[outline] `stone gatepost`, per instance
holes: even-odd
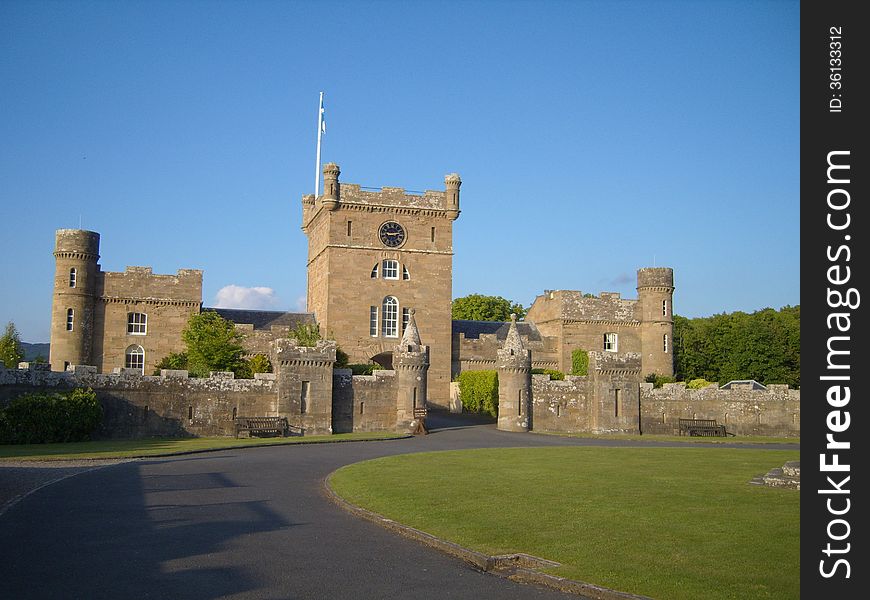
[[[393,364],[396,374],[397,405],[396,418],[396,429],[400,432],[415,432],[422,423],[414,417],[415,409],[423,409],[427,407],[427,374],[429,366],[429,347],[422,345],[415,319],[415,312],[413,308],[409,312],[409,320],[401,341],[394,351]]]
[[[531,405],[531,350],[525,350],[516,325],[516,315],[512,313],[510,328],[502,348],[497,350],[497,366],[499,393],[499,402],[497,428],[504,431],[525,432],[531,428],[531,421],[529,412]]]
[[[273,342],[274,354],[277,359],[277,369],[276,376],[278,384],[277,416],[286,417],[293,433],[301,429],[304,435],[332,434],[332,412],[333,368],[336,358],[336,341],[321,340],[313,347],[299,346],[295,339],[279,339]],[[267,415],[245,415],[249,416],[269,416]]]

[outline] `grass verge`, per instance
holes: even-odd
[[[737,436],[719,437],[685,436],[654,434],[616,434],[566,433],[532,432],[536,434],[563,437],[586,438],[592,439],[652,441],[673,442],[683,442],[707,444],[794,444],[799,447],[800,437]]]
[[[799,457],[798,451],[698,448],[556,448],[471,450],[397,456],[364,462],[338,469],[331,478],[332,489],[349,502],[463,546],[489,555],[523,552],[562,563],[551,574],[661,599],[791,599],[799,597],[799,491],[749,485],[750,478]]]
[[[31,460],[54,460],[128,458],[162,456],[227,449],[276,445],[299,444],[394,439],[406,437],[402,434],[364,432],[317,436],[244,438],[209,437],[195,438],[161,438],[134,440],[115,440],[72,443],[5,445],[0,446],[0,459]]]

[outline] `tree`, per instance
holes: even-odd
[[[207,311],[192,315],[182,333],[182,338],[187,347],[188,369],[192,375],[201,377],[208,376],[210,371],[237,371],[245,367],[242,357],[244,350],[241,343],[245,337],[236,330],[234,324],[213,311]]]
[[[489,296],[478,294],[473,294],[468,296],[454,299],[452,303],[452,318],[456,320],[501,321],[508,321],[512,313],[516,314],[518,319],[522,319],[526,315],[526,310],[522,305],[499,296]]]
[[[768,308],[750,314],[739,312],[718,314],[710,317],[689,319],[674,315],[674,371],[680,380],[702,379],[723,384],[731,380],[754,379],[762,383],[784,383],[797,388],[800,384],[800,307],[785,306],[778,311]]]
[[[24,353],[21,345],[20,336],[13,322],[9,321],[6,326],[5,332],[0,339],[0,360],[5,364],[6,368],[17,368],[19,362],[23,361]]]
[[[188,370],[188,357],[186,352],[182,352],[180,353],[171,353],[163,358],[161,360],[155,367],[154,375],[160,375],[160,371],[164,369],[169,370]]]
[[[319,324],[315,323],[303,323],[299,322],[290,332],[289,337],[295,339],[300,346],[314,347],[321,338]]]

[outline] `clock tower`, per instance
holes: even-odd
[[[307,309],[313,312],[323,334],[337,341],[353,363],[375,362],[392,369],[392,354],[402,337],[413,309],[420,338],[430,349],[428,377],[428,404],[437,408],[448,408],[451,357],[452,249],[452,224],[459,214],[460,177],[456,173],[445,176],[445,190],[411,193],[401,188],[384,187],[379,190],[362,189],[358,184],[339,183],[340,168],[334,162],[323,166],[324,192],[322,196],[307,195],[302,198],[303,211],[302,228],[308,238],[307,289]]]

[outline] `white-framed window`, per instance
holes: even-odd
[[[399,264],[397,260],[385,259],[382,263],[382,274],[384,279],[398,279],[398,268]]]
[[[144,349],[138,345],[130,345],[125,352],[125,368],[137,369],[144,373],[144,355],[145,357]]]
[[[410,280],[410,275],[408,270],[406,266],[404,265],[403,264],[402,271],[402,279],[405,280]]]
[[[74,288],[76,287],[77,279],[77,272],[76,268],[71,268],[69,272],[69,286],[70,288]]]
[[[378,333],[378,306],[370,306],[370,336],[377,337]]]
[[[663,337],[663,350],[666,354],[669,350],[669,338],[668,334],[664,334]]]
[[[665,298],[665,300],[662,300],[662,315],[667,317],[668,313],[668,302]]]
[[[74,308],[68,308],[67,310],[66,331],[73,331],[74,327]]]
[[[604,333],[604,350],[610,352],[618,352],[618,338],[617,333]]]
[[[402,332],[404,332],[409,322],[410,316],[410,308],[402,308]]]
[[[378,268],[379,266],[377,262],[372,269],[370,277],[374,279],[378,278]]]
[[[132,312],[127,314],[127,333],[134,335],[145,335],[147,331],[147,314]]]
[[[398,300],[394,297],[388,296],[383,299],[381,318],[382,324],[381,330],[384,337],[398,337]]]

